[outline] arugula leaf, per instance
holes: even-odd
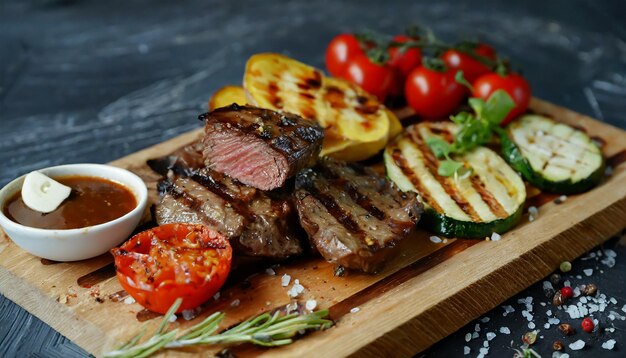
[[[438,174],[442,176],[452,176],[456,172],[463,167],[463,163],[458,162],[451,159],[447,159],[439,162],[438,170]]]
[[[444,158],[448,158],[449,155],[452,149],[452,145],[446,141],[438,137],[430,137],[426,139],[426,143],[438,159]]]
[[[481,115],[486,119],[492,124],[497,126],[501,123],[504,118],[508,115],[515,105],[515,103],[509,94],[500,88],[491,95],[483,106]]]
[[[479,98],[471,98],[467,101],[475,113],[462,112],[450,117],[453,122],[459,126],[459,131],[456,133],[454,142],[451,144],[444,140],[438,137],[427,138],[426,143],[438,159],[447,159],[439,163],[438,173],[443,176],[462,175],[461,168],[471,170],[471,168],[464,168],[463,164],[453,160],[449,157],[453,154],[460,154],[465,153],[479,146],[489,143],[492,139],[494,133],[499,134],[502,130],[499,126],[502,121],[508,114],[515,104],[511,97],[504,90],[497,90],[485,101]],[[457,75],[457,81],[464,81],[461,71]]]

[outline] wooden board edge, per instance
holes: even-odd
[[[266,352],[265,356],[278,357],[305,356],[341,356],[376,357],[387,354],[392,348],[397,356],[410,356],[420,352],[487,312],[522,290],[544,278],[558,266],[562,260],[572,260],[605,241],[626,228],[626,222],[619,219],[626,217],[626,194],[589,215],[585,219],[527,251],[518,257],[476,279],[464,288],[436,302],[429,302],[425,310],[417,315],[406,312],[391,313],[391,302],[398,302],[398,296],[410,296],[412,292],[409,286],[418,286],[419,276],[412,279],[380,296],[375,302],[371,301],[361,306],[362,311],[368,311],[371,317],[377,318],[381,315],[395,316],[401,322],[384,332],[383,324],[377,325],[364,320],[354,330],[381,330],[380,334],[370,340],[347,344],[340,344],[328,336],[324,337],[324,332],[316,333],[304,344],[298,341],[290,346]],[[479,249],[475,246],[457,254],[431,271],[445,270],[445,266],[461,265]],[[345,327],[341,334],[341,339],[361,339]],[[500,277],[499,282],[510,282],[514,284],[504,289],[500,287],[494,287],[493,277]],[[477,309],[471,312],[467,309],[468,305],[477,300],[472,296],[480,296],[480,305],[471,305]],[[588,236],[589,228],[593,229],[594,235]],[[551,251],[560,253],[550,257]],[[452,318],[449,312],[454,312],[457,316]],[[493,294],[485,295],[480,292],[489,292]],[[445,319],[445,328],[441,319]]]
[[[604,216],[605,212],[598,214],[562,233],[548,242],[538,246],[522,255],[508,265],[492,272],[471,285],[459,291],[454,295],[435,305],[418,317],[415,317],[349,355],[357,357],[379,357],[393,347],[401,347],[396,349],[397,354],[409,357],[424,351],[431,346],[504,302],[528,287],[544,279],[556,269],[562,261],[574,259],[620,233],[626,226],[613,218],[626,217],[626,197],[608,209],[616,212],[602,218],[601,224],[597,222],[599,216]],[[470,297],[477,291],[486,291],[495,292],[492,301],[481,300],[481,308],[468,316],[451,316],[447,314],[451,311],[458,312],[460,307],[466,307]],[[568,252],[568,256],[558,260],[552,259],[543,253],[556,244],[575,247],[572,252]],[[573,242],[577,237],[580,228],[593,223],[598,235],[580,245]],[[500,282],[506,280],[516,284],[499,290],[493,290],[494,277]],[[444,329],[438,329],[442,317],[446,317],[449,325]],[[415,340],[418,335],[428,338],[424,340]],[[529,265],[533,265],[534,270],[525,270]],[[402,344],[397,343],[402,340]]]
[[[115,344],[114,339],[107,339],[102,330],[88,321],[83,320],[79,318],[76,312],[71,310],[63,304],[61,304],[54,298],[46,295],[36,287],[31,285],[25,284],[17,277],[3,266],[0,265],[0,293],[10,300],[15,303],[20,302],[19,306],[27,311],[91,354],[97,355],[102,351],[104,347],[109,347]]]

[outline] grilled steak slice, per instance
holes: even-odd
[[[246,184],[262,190],[271,190],[283,186],[286,180],[301,170],[314,165],[320,152],[323,138],[323,130],[317,122],[293,114],[276,112],[251,106],[241,106],[234,104],[205,114],[200,117],[206,121],[203,152],[206,166],[218,172],[224,173]]]
[[[191,145],[174,153],[182,156],[171,156],[149,161],[149,166],[165,175],[163,169],[168,168],[167,178],[158,185],[162,196],[154,211],[155,220],[160,224],[175,222],[198,223],[210,225],[229,238],[236,253],[242,255],[281,259],[301,254],[303,249],[293,223],[297,221],[295,212],[288,191],[279,190],[271,192],[266,192],[245,185],[224,175],[205,168],[199,169],[187,166],[196,162],[195,157],[200,155]]]
[[[348,164],[324,158],[313,168],[302,171],[296,178],[296,190],[294,194],[301,223],[312,243],[326,260],[348,268],[371,273],[380,269],[392,247],[412,230],[419,218],[423,208],[414,195],[401,192],[393,184],[369,169],[353,164]]]

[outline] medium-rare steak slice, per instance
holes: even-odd
[[[323,130],[316,121],[303,118],[293,114],[283,113],[251,106],[240,106],[233,103],[231,106],[220,108],[202,115],[200,118],[206,121],[203,152],[206,166],[218,172],[224,173],[246,184],[262,190],[270,190],[281,187],[287,179],[303,169],[314,165],[320,152],[323,138]]]
[[[329,159],[323,159],[313,168],[302,171],[296,178],[296,190],[294,194],[301,223],[312,243],[326,260],[348,268],[371,273],[380,269],[392,247],[412,230],[419,219],[422,208],[415,195],[399,191],[393,184],[371,170],[355,164],[348,164]]]
[[[210,225],[229,238],[236,253],[242,255],[282,259],[301,254],[303,248],[293,223],[297,222],[296,213],[291,202],[289,192],[281,190],[266,192],[245,185],[220,173],[204,168],[199,169],[192,167],[198,163],[196,157],[201,155],[193,150],[198,146],[193,144],[175,152],[174,155],[149,161],[149,165],[156,171],[168,177],[158,185],[162,200],[155,206],[154,213],[155,219],[159,225],[174,222],[197,223]]]

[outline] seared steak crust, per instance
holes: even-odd
[[[224,173],[248,185],[264,190],[271,190],[282,186],[287,179],[303,169],[314,165],[320,152],[323,138],[323,130],[316,121],[303,118],[293,114],[273,111],[256,107],[233,104],[231,106],[220,108],[199,117],[206,121],[203,153],[206,166],[216,171]]]
[[[200,154],[196,143],[176,151],[172,156],[149,161],[149,165],[155,170],[168,177],[158,185],[162,200],[156,205],[154,212],[155,219],[159,225],[174,222],[197,223],[209,225],[228,237],[236,253],[242,255],[282,259],[301,254],[304,250],[292,224],[297,220],[294,208],[288,192],[281,190],[265,192],[243,184],[229,177],[206,168],[193,167],[198,164],[197,158]]]
[[[348,268],[372,273],[379,270],[393,247],[412,230],[419,219],[422,209],[414,194],[400,192],[393,184],[375,173],[370,169],[329,159],[323,159],[313,168],[302,171],[296,178],[296,189],[294,196],[301,223],[312,243],[326,260]]]

